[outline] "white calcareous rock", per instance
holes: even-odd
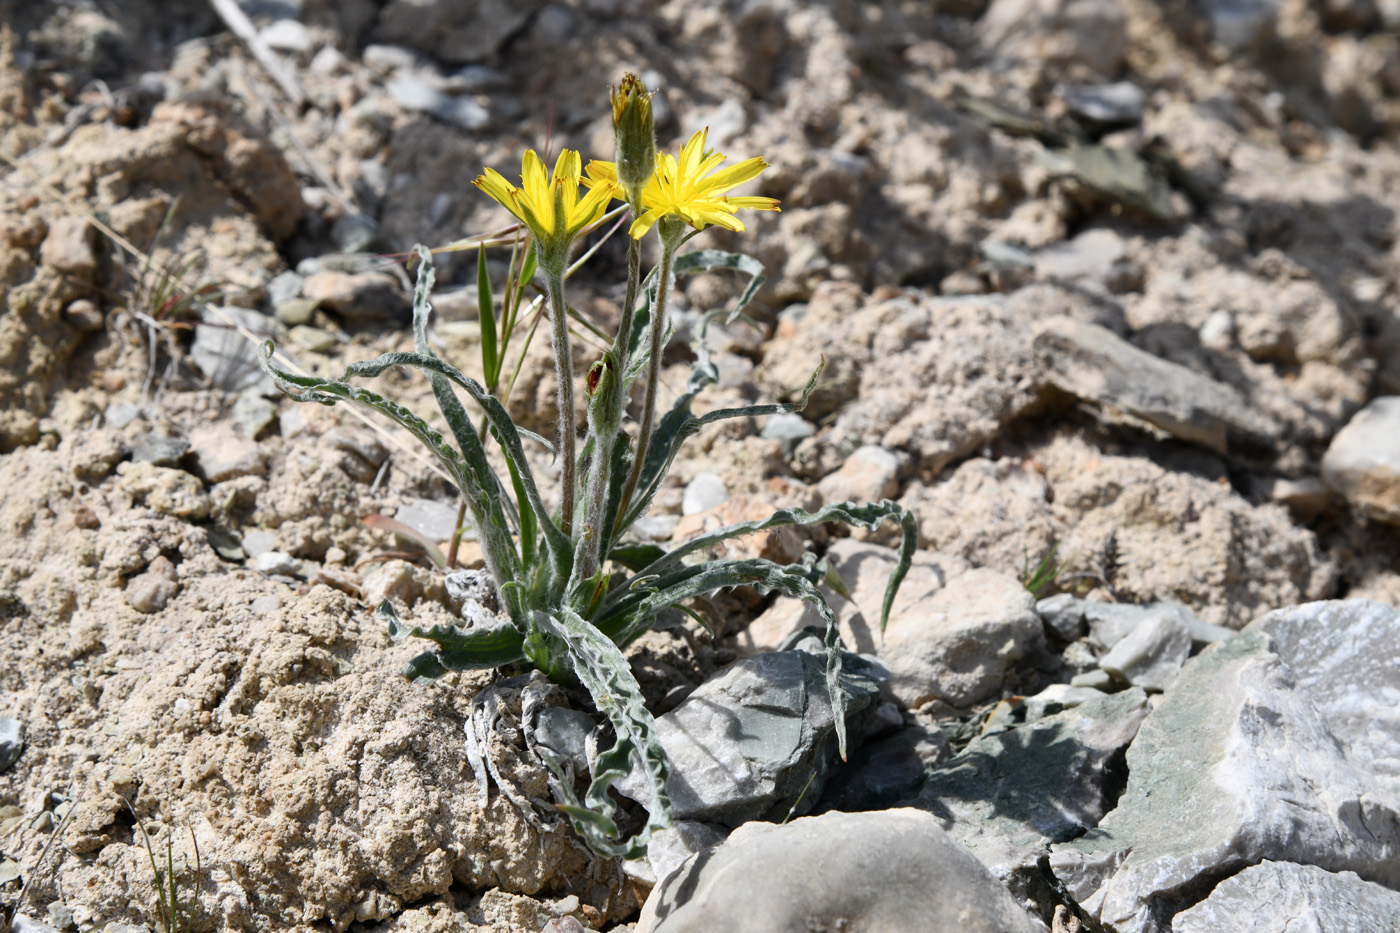
[[[1315,866],[1269,861],[1248,868],[1218,885],[1206,899],[1172,919],[1172,933],[1216,933],[1225,929],[1245,933],[1292,933],[1344,931],[1387,933],[1400,927],[1400,892],[1361,879],[1353,872],[1329,872]]]
[[[752,822],[736,830],[725,843],[690,858],[649,897],[637,926],[639,933],[798,933],[826,929],[853,929],[871,933],[956,930],[960,933],[1034,933],[1045,928],[1030,917],[977,861],[943,831],[934,817],[918,810],[898,809],[856,814],[833,812],[780,825]]]
[[[880,613],[889,576],[897,564],[897,551],[846,539],[832,545],[827,556],[852,595],[849,601],[827,590],[827,597],[838,617],[846,647],[877,658],[891,673],[889,693],[908,709],[937,699],[962,708],[990,697],[1000,689],[1007,671],[1018,661],[1042,649],[1045,634],[1032,597],[1013,577],[989,569],[970,569],[959,559],[921,553],[900,588],[883,634],[880,629]],[[815,610],[792,601],[782,601],[756,620],[740,638],[743,650],[764,650],[775,646],[790,633],[807,625],[823,625]]]
[[[826,503],[852,502],[860,503],[881,501],[898,493],[898,479],[901,463],[897,454],[880,446],[866,445],[857,449],[838,470],[824,477],[818,484],[818,490]]]
[[[1244,863],[1268,859],[1312,864],[1332,872],[1356,871],[1363,879],[1392,887],[1400,881],[1400,778],[1393,763],[1400,759],[1395,697],[1400,694],[1400,670],[1392,661],[1400,647],[1400,610],[1379,603],[1348,601],[1309,604],[1268,614],[1228,641],[1212,647],[1187,664],[1169,692],[1143,724],[1127,754],[1128,784],[1117,808],[1085,836],[1053,848],[1049,867],[1074,898],[1100,923],[1121,933],[1167,933],[1170,915],[1185,907],[1180,894]]]

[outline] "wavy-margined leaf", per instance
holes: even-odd
[[[426,629],[419,626],[407,626],[402,623],[390,603],[384,599],[376,610],[378,617],[386,624],[391,638],[397,642],[410,637],[433,641],[438,647],[411,660],[401,672],[409,679],[434,679],[452,671],[492,669],[524,660],[524,635],[514,626],[506,624],[493,628],[473,628],[465,630],[453,627],[436,625]]]
[[[763,558],[709,562],[676,568],[666,575],[638,575],[622,597],[604,609],[596,620],[598,630],[611,640],[624,645],[647,630],[654,615],[685,600],[733,586],[755,585],[772,589],[789,596],[800,598],[814,606],[825,622],[826,678],[834,715],[841,758],[846,759],[847,743],[845,724],[846,697],[840,683],[842,643],[836,616],[812,578],[813,568],[800,565],[781,565]]]
[[[411,411],[370,391],[341,381],[293,374],[279,369],[272,364],[273,344],[267,340],[262,349],[261,360],[264,370],[279,383],[284,392],[299,400],[331,404],[344,400],[364,405],[385,415],[407,430],[431,451],[457,484],[473,513],[488,570],[498,587],[520,578],[521,568],[498,497],[490,495],[498,487],[494,471],[482,475],[477,467],[444,441],[444,437]],[[499,594],[514,620],[521,617],[522,605],[518,597],[502,588]]]
[[[712,364],[702,370],[702,364],[709,364],[705,354],[701,354],[701,360],[696,362],[687,390],[660,420],[651,441],[638,485],[640,492],[622,519],[620,529],[630,527],[648,508],[670,468],[683,442],[706,426],[723,420],[742,417],[757,417],[802,411],[824,367],[824,359],[813,373],[796,402],[755,405],[715,410],[698,417],[690,414],[690,404],[703,386],[715,381]]]
[[[410,366],[443,376],[466,391],[482,407],[506,457],[513,461],[527,501],[532,507],[561,587],[568,576],[567,571],[572,558],[572,544],[553,521],[539,493],[521,442],[523,431],[516,426],[499,401],[474,380],[439,358],[416,353],[394,352],[347,367],[346,377],[374,377],[393,366]]]
[[[917,543],[917,524],[911,512],[896,502],[887,499],[877,503],[860,504],[848,502],[828,505],[813,512],[795,508],[777,510],[766,519],[733,524],[694,538],[666,553],[637,571],[638,576],[661,575],[678,565],[686,556],[727,540],[777,527],[792,525],[808,526],[837,520],[849,525],[873,529],[890,517],[898,520],[903,531],[898,563],[889,578],[882,605],[881,630],[883,634],[897,592],[910,568]]]
[[[763,264],[753,256],[713,249],[703,249],[686,253],[675,260],[674,270],[677,276],[688,274],[696,274],[724,269],[734,270],[751,276],[749,282],[734,304],[725,314],[726,323],[730,323],[739,316],[757,293],[765,280]]]
[[[671,824],[671,805],[665,788],[670,768],[655,724],[627,661],[620,649],[594,626],[567,607],[554,614],[535,611],[532,618],[538,630],[564,644],[580,682],[592,696],[600,712],[606,715],[616,734],[614,746],[598,755],[584,800],[579,803],[567,781],[560,782],[568,802],[561,808],[569,815],[576,831],[598,855],[635,858],[644,853],[651,834]],[[615,818],[616,806],[609,796],[610,785],[630,772],[634,765],[642,772],[646,787],[647,825],[632,838],[619,840]]]

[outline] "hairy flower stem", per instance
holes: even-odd
[[[674,256],[683,238],[684,225],[675,218],[667,216],[661,222],[662,253],[655,300],[652,304],[649,332],[649,354],[646,384],[643,401],[643,415],[632,465],[619,503],[618,520],[626,513],[638,485],[655,425],[656,400],[660,374],[668,299],[672,284]]]
[[[634,314],[640,283],[641,248],[639,240],[628,237],[629,248],[628,255],[628,276],[619,329],[614,341],[613,349],[621,369],[624,373],[630,364],[630,348],[631,334],[634,324]],[[633,216],[637,215],[637,208],[633,206]],[[625,406],[625,395],[622,402]]]
[[[604,540],[616,532],[614,528],[604,528],[609,519],[603,514],[612,480],[611,470],[614,451],[629,397],[624,377],[630,362],[630,335],[633,327],[635,306],[640,285],[640,243],[629,237],[628,278],[620,324],[610,355],[602,361],[602,371],[596,365],[589,378],[588,432],[593,444],[593,454],[585,482],[584,525],[576,550],[570,588],[595,574],[602,560],[601,548]]]
[[[559,419],[558,446],[562,457],[560,530],[567,536],[572,534],[575,493],[576,455],[576,427],[574,421],[574,396],[572,350],[568,328],[568,314],[563,291],[563,267],[556,269],[546,269],[546,287],[558,386],[557,403]]]

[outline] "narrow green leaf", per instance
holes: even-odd
[[[444,437],[411,411],[372,392],[340,381],[297,375],[279,369],[271,363],[273,344],[268,340],[263,346],[261,363],[287,395],[302,401],[313,401],[328,405],[348,400],[379,412],[399,424],[430,450],[457,484],[469,508],[483,544],[483,555],[492,578],[500,585],[519,578],[520,568],[498,500],[492,498],[498,483],[488,464],[484,475],[479,464],[468,463],[458,451],[444,441]],[[520,602],[502,589],[502,604],[510,609],[512,618],[517,618]],[[488,546],[502,533],[508,542],[505,547]]]
[[[553,558],[564,568],[572,558],[571,544],[551,519],[540,495],[521,442],[522,435],[532,437],[549,446],[542,438],[519,429],[499,401],[474,380],[435,356],[412,353],[399,352],[384,354],[372,360],[351,365],[346,371],[346,378],[360,376],[373,377],[394,366],[413,366],[444,377],[452,383],[464,389],[483,409],[505,456],[514,462],[528,500],[533,506]],[[465,426],[471,430],[470,421]]]
[[[614,547],[609,555],[610,559],[620,564],[628,570],[635,572],[652,563],[662,558],[665,554],[662,548],[654,544],[629,543]]]
[[[494,386],[499,375],[500,363],[497,353],[497,324],[494,308],[494,300],[485,258],[484,245],[479,247],[477,277],[478,307],[481,335],[481,350],[483,362],[483,371],[486,385]]]
[[[912,563],[913,554],[917,546],[917,523],[911,512],[892,499],[876,503],[840,503],[828,505],[814,512],[795,508],[778,510],[765,519],[729,525],[686,542],[637,571],[638,576],[663,575],[679,564],[683,558],[729,539],[787,525],[807,526],[834,521],[873,530],[888,518],[900,522],[903,532],[899,562],[891,575],[882,607],[881,628],[883,633],[896,594]],[[834,587],[840,593],[845,584]]]
[[[791,403],[756,405],[716,410],[699,417],[690,414],[690,404],[703,387],[717,380],[717,372],[703,349],[697,349],[699,357],[693,368],[687,390],[660,420],[647,453],[639,484],[639,493],[620,522],[619,534],[644,514],[660,487],[683,443],[705,426],[727,419],[789,413],[803,410],[824,366],[824,359],[809,379],[798,401]]]
[[[693,274],[728,269],[749,275],[750,280],[734,304],[726,314],[726,323],[732,322],[752,300],[765,281],[763,264],[755,258],[747,255],[712,249],[692,251],[677,258],[675,262],[676,275]]]

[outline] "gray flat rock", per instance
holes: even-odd
[[[1267,861],[1250,867],[1219,884],[1207,899],[1172,918],[1172,933],[1318,933],[1393,933],[1400,930],[1400,893],[1364,880],[1351,872],[1331,873],[1315,866]]]
[[[638,933],[808,933],[815,930],[858,930],[864,933],[909,933],[913,931],[956,931],[963,933],[1042,933],[1045,927],[1027,914],[981,865],[946,834],[931,815],[910,808],[853,814],[835,812],[778,825],[751,823],[738,828],[725,843],[691,857],[650,895],[637,926]]]
[[[939,818],[944,828],[973,854],[1018,897],[1039,901],[1047,913],[1053,909],[1052,896],[1039,864],[1054,843],[1069,841],[1097,825],[1112,805],[1122,780],[1108,764],[1132,741],[1148,712],[1147,695],[1137,688],[1116,695],[1099,695],[1070,709],[1025,725],[976,739],[959,754],[931,771],[922,790],[907,803]]]
[[[1051,870],[1092,917],[1118,933],[1167,933],[1172,915],[1190,904],[1189,891],[1264,858],[1313,864],[1330,871],[1355,871],[1365,879],[1394,887],[1400,877],[1400,740],[1394,697],[1400,694],[1400,610],[1378,603],[1347,601],[1314,603],[1269,614],[1187,663],[1174,685],[1143,724],[1126,757],[1130,778],[1117,808],[1082,838],[1052,847]]]
[[[1141,350],[1105,328],[1059,316],[1041,324],[1032,344],[1053,385],[1065,392],[1139,419],[1181,440],[1205,446],[1220,453],[1238,453],[1255,457],[1274,449],[1279,439],[1279,429],[1266,414],[1250,407],[1234,389],[1197,372]]]
[[[1099,666],[1120,682],[1159,692],[1170,686],[1190,654],[1192,639],[1190,630],[1177,614],[1169,612],[1159,612],[1151,615],[1116,643],[1100,660]]]
[[[667,787],[676,819],[706,821],[733,827],[754,819],[781,819],[810,810],[820,798],[825,778],[838,759],[835,724],[826,683],[824,657],[804,650],[769,652],[735,664],[699,686],[681,705],[657,719],[658,734],[672,766]],[[860,720],[873,706],[880,687],[876,667],[849,653],[844,658],[843,682],[847,693],[847,729],[854,738],[860,735]],[[631,774],[616,784],[619,791],[632,797],[641,793],[639,777]]]

